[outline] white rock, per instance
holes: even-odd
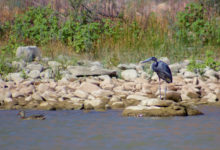
[[[218,98],[217,95],[213,94],[214,93],[210,93],[204,97],[202,98],[204,99],[208,100],[207,101],[212,103],[213,102],[217,102]]]
[[[4,99],[4,102],[12,102],[13,100],[14,99],[8,97]]]
[[[74,95],[80,98],[86,99],[88,97],[88,93],[84,91],[80,90],[76,90],[74,93]]]
[[[29,96],[25,98],[25,101],[31,101],[32,100],[32,96]]]
[[[43,65],[39,64],[30,63],[32,64],[28,64],[26,68],[30,70],[30,71],[34,70],[38,70],[38,71],[42,72],[43,68]]]
[[[105,97],[105,96],[109,97],[113,95],[115,93],[109,90],[105,90],[99,89],[101,90],[94,91],[91,93],[93,96],[98,97]]]
[[[40,77],[40,71],[38,70],[33,70],[28,74],[28,78],[29,77],[33,79],[41,78]]]
[[[121,73],[122,78],[129,81],[130,80],[131,81],[136,79],[138,75],[137,76],[137,71],[133,69],[129,69],[131,70],[126,70]]]
[[[178,73],[180,70],[182,66],[180,65],[182,64],[176,63],[174,64],[169,65],[170,68],[172,73]]]
[[[199,76],[194,73],[189,71],[185,71],[184,73],[184,77],[187,78],[193,78]]]
[[[21,82],[25,79],[22,78],[22,74],[20,72],[18,73],[9,73],[7,77],[5,77],[9,80],[13,81],[17,83]]]

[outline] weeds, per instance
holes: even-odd
[[[185,9],[177,15],[176,21],[172,20],[168,22],[167,18],[158,18],[157,14],[153,13],[148,16],[147,22],[143,24],[137,20],[127,20],[119,18],[115,19],[110,19],[94,20],[92,14],[80,9],[79,4],[80,6],[86,1],[82,0],[74,1],[70,0],[73,10],[65,19],[65,21],[61,20],[58,13],[49,7],[51,6],[43,7],[30,8],[22,15],[18,15],[15,20],[9,24],[2,24],[0,27],[0,32],[5,34],[3,36],[8,37],[8,45],[2,48],[0,54],[14,56],[16,48],[21,45],[26,45],[33,44],[41,47],[43,53],[53,58],[61,54],[66,54],[72,56],[78,53],[82,56],[87,56],[92,59],[97,59],[105,63],[106,66],[115,66],[120,63],[133,62],[137,62],[149,56],[154,56],[158,57],[165,56],[170,58],[171,62],[179,61],[193,55],[195,59],[199,57],[206,59],[204,55],[206,49],[215,49],[215,53],[219,55],[220,33],[220,22],[213,17],[209,18],[206,14],[205,8],[199,3],[190,3]],[[207,65],[211,67],[213,63]],[[197,64],[192,62],[193,66]]]
[[[203,74],[204,73],[204,69],[207,67],[216,71],[219,71],[220,69],[220,61],[216,61],[213,59],[214,55],[215,54],[211,51],[206,51],[206,55],[204,61],[200,62],[198,61],[194,58],[191,59],[189,65],[187,67],[188,70],[191,71],[196,72],[200,74]]]

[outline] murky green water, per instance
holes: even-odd
[[[206,114],[204,116],[186,117],[158,118],[123,118],[120,111],[94,112],[85,113],[81,111],[27,111],[27,115],[43,113],[46,115],[47,119],[43,121],[34,120],[28,121],[19,120],[16,115],[17,111],[0,111],[0,150],[12,150],[16,149],[21,150],[37,150],[41,149],[46,150],[74,149],[79,150],[127,150],[144,150],[148,149],[155,150],[159,149],[166,150],[176,149],[193,150],[220,150],[220,107],[210,106],[205,106],[200,109]]]

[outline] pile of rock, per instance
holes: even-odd
[[[197,74],[187,71],[186,67],[189,61],[185,61],[181,63],[171,64],[170,67],[173,73],[173,83],[168,85],[167,100],[159,100],[158,81],[156,74],[151,76],[144,71],[142,66],[135,64],[120,64],[116,70],[105,69],[99,62],[88,62],[83,66],[79,65],[75,66],[67,64],[63,64],[57,61],[53,61],[47,58],[41,58],[41,60],[29,61],[31,59],[35,59],[38,53],[34,52],[34,56],[29,53],[22,56],[23,60],[13,62],[12,66],[17,67],[19,72],[11,73],[6,77],[6,80],[0,80],[0,109],[41,109],[46,110],[71,109],[82,109],[89,110],[93,109],[97,110],[116,109],[123,109],[123,116],[178,116],[197,115],[202,113],[195,109],[193,105],[207,103],[219,103],[220,95],[220,73],[210,69],[207,69],[203,77]],[[61,79],[55,80],[58,71]],[[162,59],[168,63],[170,62],[166,57]],[[162,87],[164,88],[165,84],[163,82]],[[122,75],[118,75],[120,71]],[[121,80],[118,76],[122,76]],[[30,58],[25,58],[30,56]]]

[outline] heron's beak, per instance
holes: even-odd
[[[152,61],[152,57],[150,58],[149,58],[145,60],[140,62],[141,64],[144,63],[151,61]]]

